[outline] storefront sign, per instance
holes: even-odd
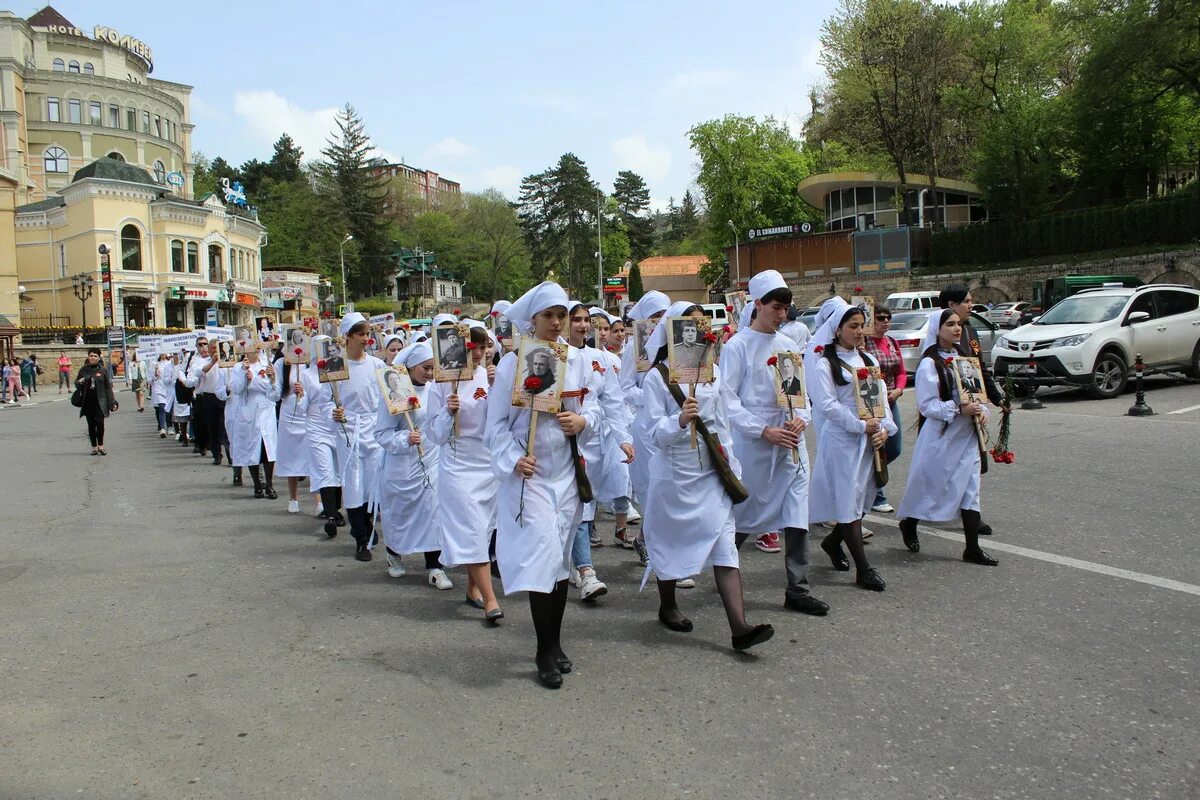
[[[235,292],[235,302],[240,305],[253,306],[258,306],[259,302],[258,298],[252,294],[240,292]]]
[[[814,230],[812,224],[808,222],[763,228],[750,229],[748,232],[748,239],[753,239],[777,236],[795,236],[803,234],[810,234]]]
[[[183,294],[183,298],[190,300],[215,300],[219,299],[220,293],[205,289],[193,288],[187,288]]]
[[[279,297],[265,297],[262,303],[262,308],[277,309],[284,309],[285,303],[283,299]]]
[[[232,327],[226,326],[207,326],[205,330],[209,340],[222,341],[234,341],[234,332]]]

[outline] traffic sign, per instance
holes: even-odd
[[[206,326],[214,326],[218,324],[217,311],[216,306],[206,308]]]

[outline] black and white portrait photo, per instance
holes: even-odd
[[[474,373],[467,344],[469,340],[469,326],[461,323],[439,326],[433,330],[431,340],[435,365],[434,378],[437,382],[469,380]]]
[[[884,404],[886,400],[886,390],[879,367],[871,366],[855,371],[854,377],[858,411],[860,419],[881,419],[885,417]],[[859,373],[864,369],[867,374],[865,378],[860,378]]]
[[[713,379],[713,366],[715,353],[711,340],[711,318],[686,316],[666,319],[662,324],[668,324],[668,351],[667,362],[672,382],[681,383],[710,383]]]
[[[780,407],[789,408],[803,408],[806,403],[802,361],[802,354],[791,352],[779,352],[774,355],[776,360],[775,367],[776,375],[777,397]]]
[[[318,356],[318,375],[320,382],[340,381],[349,379],[349,370],[343,354],[342,348],[337,341],[326,337],[322,337],[314,341]]]
[[[376,371],[376,379],[386,406],[390,415],[397,415],[407,411],[415,410],[418,406],[409,400],[416,397],[414,387],[406,369],[398,364],[390,367]]]
[[[528,337],[521,339],[521,348],[518,354],[518,369],[513,388],[512,405],[530,408],[537,411],[556,413],[561,409],[561,394],[567,366],[567,348],[565,344],[548,342]]]
[[[982,377],[982,370],[978,359],[960,356],[954,359],[953,370],[955,374],[956,382],[962,402],[984,402],[986,398]]]
[[[284,343],[283,355],[286,363],[294,365],[300,365],[307,364],[309,359],[309,337],[307,331],[301,326],[291,327],[286,332],[286,339]]]

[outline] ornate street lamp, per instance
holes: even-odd
[[[85,273],[80,273],[72,276],[73,294],[81,301],[81,312],[82,318],[81,335],[86,326],[86,302],[93,294],[93,289],[95,282],[91,276]]]

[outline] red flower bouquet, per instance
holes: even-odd
[[[767,365],[773,367],[777,366],[778,360],[776,356],[772,355],[767,360]]]
[[[823,353],[825,349],[823,345],[817,345],[814,349],[814,353],[818,354],[822,354]]]

